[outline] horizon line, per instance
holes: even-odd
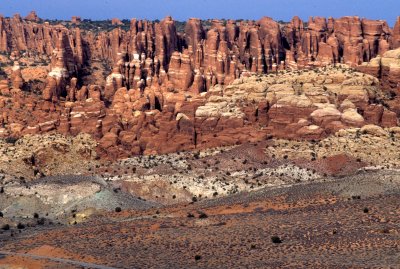
[[[173,15],[166,15],[161,18],[153,19],[144,18],[136,17],[127,18],[119,17],[110,17],[99,19],[95,19],[88,17],[83,17],[79,15],[71,15],[69,19],[63,18],[43,18],[38,15],[34,10],[26,14],[25,16],[18,12],[11,15],[5,15],[0,12],[0,17],[7,18],[12,18],[18,15],[23,19],[26,20],[26,17],[34,11],[39,19],[45,21],[47,20],[52,21],[72,21],[72,17],[76,17],[82,20],[101,21],[110,21],[114,19],[124,20],[128,20],[130,21],[136,19],[136,20],[161,21],[166,18],[171,17],[174,21],[181,22],[186,22],[192,19],[196,19],[208,21],[211,20],[218,20],[251,21],[257,21],[262,19],[266,17],[271,19],[277,22],[281,21],[287,23],[291,22],[295,17],[297,17],[304,22],[309,22],[311,18],[321,18],[328,19],[353,18],[357,18],[361,21],[365,19],[375,21],[384,21],[390,25],[387,19],[371,19],[367,17],[358,15],[345,15],[337,17],[331,16],[321,16],[317,15],[313,16],[308,16],[307,21],[298,15],[293,15],[290,20],[276,19],[273,17],[266,15],[261,16],[257,19],[239,18],[227,18],[211,17],[207,18],[195,17],[189,17],[183,20],[179,19],[175,19]],[[400,15],[395,17],[395,23],[400,20]]]

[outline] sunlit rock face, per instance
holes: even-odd
[[[193,17],[180,29],[170,16],[159,22],[131,19],[129,31],[125,31],[120,27],[96,33],[79,29],[83,22],[73,24],[72,28],[37,22],[31,14],[29,20],[22,20],[20,16],[0,19],[0,49],[16,59],[10,69],[8,77],[0,82],[0,106],[2,110],[0,122],[5,126],[0,134],[5,137],[52,132],[76,135],[87,132],[98,141],[99,155],[114,158],[138,154],[150,154],[219,146],[262,140],[270,136],[298,139],[318,139],[346,128],[357,128],[370,124],[388,127],[397,125],[400,108],[397,101],[398,89],[398,50],[391,50],[398,45],[398,24],[391,30],[384,21],[376,21],[352,17],[334,18],[311,17],[306,24],[296,16],[288,24],[280,24],[267,16],[257,21],[212,20],[205,23]],[[43,79],[37,83],[36,91],[25,91],[24,66],[17,60],[30,55],[49,55],[50,63],[44,69]],[[349,66],[355,66],[370,75],[354,72]],[[114,27],[124,22],[114,20]]]

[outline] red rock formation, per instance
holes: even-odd
[[[21,69],[18,62],[16,61],[15,60],[14,65],[12,68],[11,79],[12,85],[14,89],[22,89],[24,82],[23,78],[22,77]]]
[[[33,21],[37,22],[41,20],[40,19],[37,15],[35,11],[31,11],[25,18],[25,20]]]
[[[76,27],[74,43],[76,45],[72,48],[75,62],[76,65],[78,70],[82,68],[84,64],[86,59],[84,51],[82,38],[81,33],[81,31],[78,27],[77,29]]]
[[[388,50],[388,46],[383,42],[388,41],[391,30],[385,21],[376,21],[364,19],[362,21],[362,26],[364,39],[363,41],[364,45],[363,50],[363,61],[368,61],[379,54],[382,55]]]
[[[114,25],[118,26],[123,25],[122,21],[121,20],[117,18],[113,18],[111,21],[111,24]]]
[[[77,96],[77,78],[72,78],[70,82],[70,84],[67,88],[67,101],[75,102],[74,101],[76,100]]]
[[[72,16],[71,21],[72,24],[79,25],[81,22],[81,17],[77,16]]]
[[[71,49],[64,33],[61,33],[57,40],[56,47],[53,52],[51,62],[51,70],[48,75],[45,89],[43,91],[43,99],[49,101],[54,100],[58,100],[59,96],[65,92],[68,81],[71,75],[76,73],[76,65],[74,64],[74,60]]]
[[[10,91],[9,86],[9,84],[7,80],[0,80],[0,91],[1,95],[6,96],[4,95],[9,95]],[[3,108],[5,105],[3,98],[0,102],[0,108]]]
[[[190,56],[188,55],[188,51],[184,51],[184,53],[174,52],[172,56],[170,61],[168,74],[169,80],[175,86],[179,89],[181,89],[185,91],[192,85],[193,81],[193,72],[191,66]]]
[[[343,51],[342,62],[350,65],[357,64],[361,63],[363,59],[362,50],[362,27],[360,19],[357,17],[344,17],[334,21],[334,28],[335,34],[340,44],[342,44]]]
[[[391,92],[396,95],[400,96],[400,47],[399,49],[387,51],[381,56],[376,57],[369,62],[361,65],[356,68],[361,71],[372,75],[380,79],[382,87],[386,92]]]
[[[9,51],[8,42],[7,34],[5,30],[3,29],[2,28],[2,17],[0,17],[0,50],[1,52],[5,52]]]
[[[119,60],[118,53],[123,53],[125,61],[129,66],[123,75],[127,78],[126,85],[137,89],[137,83],[143,79],[142,86],[156,82],[161,84],[165,83],[172,55],[176,51],[182,53],[187,49],[184,57],[186,62],[190,61],[190,69],[184,64],[185,72],[191,69],[192,74],[187,77],[196,85],[178,82],[173,87],[193,88],[195,92],[207,89],[216,83],[228,83],[240,76],[253,72],[274,72],[279,69],[319,66],[342,61],[351,65],[359,64],[398,46],[400,36],[398,22],[392,32],[384,21],[362,20],[356,17],[345,17],[337,19],[310,18],[306,29],[301,21],[297,16],[287,25],[281,27],[270,18],[263,18],[256,22],[242,22],[238,24],[230,19],[225,25],[220,21],[214,20],[210,29],[205,33],[200,20],[191,18],[186,25],[184,34],[177,33],[174,21],[169,16],[159,23],[154,23],[134,19],[128,32],[118,29],[108,32],[101,32],[97,35],[76,29],[69,30],[60,26],[52,26],[48,24],[25,23],[18,15],[11,19],[0,18],[0,51],[32,50],[44,54],[51,55],[60,32],[64,32],[71,51],[74,63],[70,62],[68,66],[76,65],[79,70],[89,60],[108,60],[114,64]],[[73,22],[78,23],[78,17]]]
[[[196,62],[196,60],[203,60],[201,59],[197,59],[197,51],[199,43],[204,39],[205,35],[200,19],[192,18],[190,19],[189,19],[185,27],[185,40],[189,50],[189,52],[192,57],[194,62]]]
[[[393,48],[397,48],[400,47],[400,16],[398,16],[395,25],[392,32],[392,46]]]
[[[120,88],[124,86],[125,82],[125,76],[122,74],[124,73],[122,69],[124,66],[124,62],[122,61],[121,54],[119,54],[120,58],[120,59],[114,66],[111,74],[107,77],[105,89],[104,94],[105,99],[109,101],[113,101],[112,100],[116,91]]]
[[[172,18],[168,17],[158,23],[132,19],[129,32],[118,28],[108,32],[89,32],[76,28],[68,29],[62,26],[53,26],[47,23],[26,22],[17,15],[10,19],[0,18],[0,50],[10,52],[16,51],[15,56],[22,50],[51,56],[50,70],[42,96],[12,90],[7,80],[1,81],[0,121],[9,127],[6,132],[17,135],[53,131],[75,135],[81,132],[89,133],[99,141],[99,152],[114,157],[118,157],[144,153],[149,154],[232,144],[263,139],[269,134],[292,138],[317,139],[343,128],[371,123],[387,126],[396,125],[400,109],[398,100],[392,102],[388,109],[375,102],[376,96],[368,96],[358,82],[368,88],[374,87],[379,83],[371,78],[368,85],[364,85],[361,80],[347,81],[349,89],[330,96],[323,88],[314,85],[319,78],[317,74],[314,82],[303,85],[298,82],[288,89],[285,85],[254,84],[248,93],[241,88],[230,94],[221,89],[238,78],[256,78],[252,74],[307,67],[321,66],[341,62],[356,65],[380,54],[396,60],[389,50],[398,44],[398,22],[392,33],[384,21],[361,20],[356,17],[346,17],[338,19],[310,18],[307,28],[297,16],[288,25],[280,25],[267,16],[258,21],[241,22],[213,20],[212,25],[205,30],[199,19],[190,19],[186,25],[184,33],[178,33]],[[113,67],[103,88],[91,82],[84,84],[80,74],[91,70],[89,65],[94,62],[109,63]],[[367,68],[382,78],[385,87],[395,93],[400,73],[393,64],[383,64],[384,60],[380,59],[378,64]],[[9,80],[15,90],[21,88],[23,83],[21,73],[16,64]],[[327,76],[326,83],[331,84],[344,75],[333,78]],[[286,96],[275,99],[270,96],[271,92]],[[333,107],[323,105],[328,103],[341,105]],[[230,103],[225,98],[236,100]]]

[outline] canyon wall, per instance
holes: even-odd
[[[0,18],[0,50],[15,60],[8,79],[0,81],[0,138],[55,132],[74,136],[80,133],[88,133],[98,141],[99,156],[117,158],[140,154],[156,154],[260,141],[272,136],[296,139],[317,139],[336,133],[342,129],[372,124],[387,127],[397,126],[400,110],[397,99],[398,50],[390,50],[400,45],[399,20],[391,30],[385,22],[349,17],[336,19],[312,18],[305,24],[296,16],[289,24],[280,24],[266,17],[258,21],[226,21],[214,20],[206,28],[199,19],[189,19],[183,31],[178,31],[175,23],[170,16],[158,23],[132,19],[129,32],[118,27],[111,31],[95,32],[82,30],[74,26],[85,24],[82,20],[76,22],[72,28],[43,22],[32,12],[25,21],[18,14],[12,18]],[[46,55],[51,59],[47,76],[39,93],[24,89],[23,67],[19,65],[18,58],[36,54]],[[82,76],[95,76],[88,71],[97,63],[110,64],[112,70],[105,75],[105,85],[98,85],[96,77],[90,83],[82,84]],[[340,63],[361,68],[367,75],[344,67]],[[394,98],[387,100],[386,94],[392,90]],[[370,64],[359,64],[371,60]]]
[[[51,25],[45,22],[39,24],[36,13],[30,13],[25,21],[18,14],[11,18],[0,17],[0,52],[27,51],[50,55],[57,49],[60,50],[59,39],[63,39],[61,48],[66,50],[64,60],[72,78],[84,65],[96,60],[109,62],[114,68],[113,73],[122,75],[122,83],[129,88],[134,88],[150,86],[154,83],[168,87],[196,93],[204,91],[217,84],[227,84],[249,72],[266,73],[286,69],[293,69],[339,63],[356,66],[386,52],[400,46],[400,19],[392,30],[385,21],[362,19],[355,17],[331,18],[311,17],[306,24],[299,17],[294,17],[290,23],[280,24],[266,16],[258,21],[229,21],[213,20],[210,27],[205,28],[199,19],[188,19],[183,32],[177,32],[174,20],[170,16],[158,23],[132,19],[129,32],[117,28],[109,32],[95,32],[81,30],[75,25],[69,29],[61,25]]]

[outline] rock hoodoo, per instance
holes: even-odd
[[[318,139],[342,129],[372,124],[384,127],[397,126],[400,113],[399,98],[399,49],[391,50],[397,46],[399,21],[392,30],[384,21],[361,19],[357,17],[329,18],[311,17],[306,24],[296,16],[289,23],[281,24],[267,17],[256,21],[212,20],[204,24],[200,19],[190,18],[185,26],[179,28],[170,16],[159,22],[131,19],[129,31],[124,31],[115,19],[113,30],[96,33],[78,28],[77,17],[71,28],[35,22],[31,14],[29,22],[16,15],[12,19],[0,17],[0,50],[5,54],[22,52],[33,57],[43,55],[51,59],[47,76],[38,93],[20,91],[24,84],[24,66],[15,61],[8,80],[0,81],[1,135],[17,137],[24,135],[51,132],[75,135],[82,133],[91,134],[99,143],[99,153],[115,158],[137,154],[150,154],[227,145],[261,140],[271,136],[299,139]],[[356,72],[348,66],[353,66],[370,75]]]

